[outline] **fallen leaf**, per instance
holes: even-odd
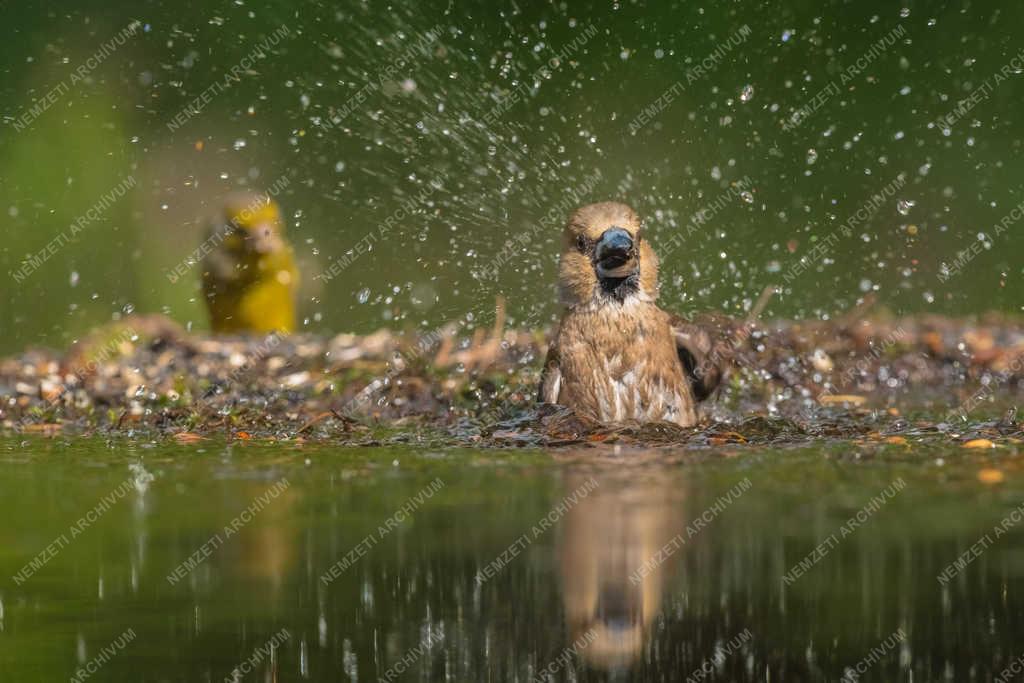
[[[986,330],[966,330],[963,335],[965,342],[976,352],[983,351],[981,352],[989,351],[995,347],[995,342],[990,332]]]
[[[897,445],[910,446],[906,438],[901,436],[890,436],[883,439],[887,443]]]
[[[205,438],[193,432],[182,432],[175,434],[173,438],[178,442],[183,444],[192,443],[203,440],[205,440]]]
[[[995,444],[991,441],[987,439],[974,439],[968,441],[963,444],[963,448],[974,449],[980,449],[995,448]]]
[[[63,425],[59,423],[38,423],[26,425],[22,428],[25,432],[36,433],[41,433],[49,435],[55,434],[63,430]]]
[[[492,433],[492,438],[496,440],[513,441],[525,441],[531,438],[527,433],[513,430],[497,430]]]
[[[62,385],[50,385],[44,382],[40,387],[40,394],[42,399],[49,403],[54,403],[68,390]]]
[[[944,345],[941,336],[937,333],[933,331],[925,333],[922,337],[922,340],[932,353],[937,356],[941,355],[944,349]]]
[[[708,442],[713,445],[717,445],[741,443],[748,443],[748,440],[742,435],[733,431],[729,431],[712,435],[708,437]]]
[[[854,405],[860,405],[866,402],[866,397],[858,395],[846,395],[838,394],[836,395],[832,395],[822,396],[819,400],[820,403],[825,405],[847,403]]]

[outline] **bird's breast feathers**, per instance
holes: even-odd
[[[676,352],[674,340],[667,315],[652,303],[637,302],[629,306],[621,305],[597,309],[581,307],[566,313],[556,340],[558,348],[558,375],[553,384],[555,401],[604,421],[666,421],[688,426],[697,422],[693,399]]]

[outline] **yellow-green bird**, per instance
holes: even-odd
[[[212,331],[218,333],[249,333],[292,332],[295,327],[295,301],[298,276],[293,249],[284,236],[285,225],[278,206],[270,197],[253,192],[244,192],[227,197],[222,218],[214,221],[204,246],[208,251],[202,262],[202,288],[209,312]]]

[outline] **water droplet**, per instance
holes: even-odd
[[[69,281],[70,287],[76,287],[79,282],[79,273],[76,271],[71,271]]]
[[[362,288],[357,294],[357,299],[360,304],[364,304],[368,301],[370,293],[369,288]]]
[[[740,195],[744,202],[751,204],[754,202],[754,197],[752,193],[748,191],[743,191]]]
[[[239,138],[234,141],[233,146],[234,150],[238,150],[246,147],[246,139]]]
[[[654,51],[654,55],[655,59],[661,59],[663,58],[665,53],[663,49],[659,48]]]
[[[900,199],[897,203],[897,209],[900,214],[905,216],[909,215],[910,211],[916,204],[915,200]]]
[[[718,166],[714,166],[711,170],[711,178],[716,181],[721,180],[722,176],[720,168]]]
[[[344,161],[337,161],[334,167],[334,170],[339,173],[343,172],[346,166]]]
[[[900,10],[899,14],[901,18],[906,18],[910,16],[911,10],[905,7]]]
[[[806,159],[806,163],[809,165],[813,165],[818,160],[818,154],[815,148],[811,148],[807,150]]]
[[[748,102],[753,99],[754,95],[754,87],[750,84],[745,85],[740,94],[740,100],[743,102]]]

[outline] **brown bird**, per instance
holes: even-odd
[[[643,237],[639,218],[633,210],[622,203],[606,202],[584,206],[573,213],[565,227],[559,274],[561,302],[567,307],[548,354],[540,384],[539,401],[567,406],[578,413],[603,422],[671,422],[688,428],[698,422],[697,402],[708,399],[722,379],[721,357],[706,330],[658,308],[658,259],[649,242]]]

